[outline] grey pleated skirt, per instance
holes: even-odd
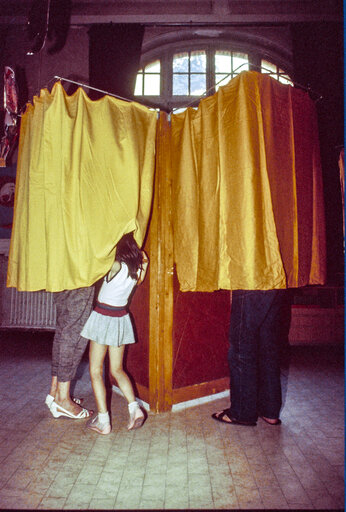
[[[82,330],[81,336],[100,344],[105,345],[118,347],[122,345],[135,343],[135,337],[131,319],[129,313],[121,317],[114,317],[103,315],[93,310]]]

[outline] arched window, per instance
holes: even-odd
[[[150,60],[147,56],[143,61],[143,66],[138,72],[135,89],[135,96],[149,104],[155,105],[166,110],[180,109],[192,105],[197,105],[201,96],[214,94],[220,86],[224,85],[242,71],[254,69],[269,74],[283,83],[292,84],[289,74],[279,65],[266,58],[261,58],[260,54],[254,50],[244,51],[240,48],[233,49],[224,44],[194,44],[190,42],[183,50],[176,44],[177,48],[162,49],[161,53],[157,51],[154,59]]]
[[[270,74],[272,77],[285,84],[293,85],[293,83],[291,79],[287,73],[274,64],[266,60],[261,59],[261,72]]]

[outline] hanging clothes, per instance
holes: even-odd
[[[260,290],[275,289],[325,283],[325,261],[326,257],[323,194],[316,114],[314,104],[307,93],[281,83],[267,75],[252,71],[240,74],[212,96],[201,100],[198,109],[189,108],[183,113],[172,115],[172,163],[174,255],[181,291],[205,291],[247,289]]]
[[[157,113],[136,103],[129,103],[107,96],[97,101],[90,100],[81,87],[72,96],[68,96],[60,83],[55,83],[51,93],[44,89],[28,108],[22,118],[20,137],[13,227],[10,249],[7,282],[7,286],[23,291],[47,290],[52,292],[88,286],[94,283],[108,271],[114,260],[116,244],[124,233],[135,231],[135,239],[140,246],[145,236],[152,201]]]

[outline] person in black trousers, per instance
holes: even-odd
[[[279,425],[281,421],[279,417],[282,404],[280,371],[281,335],[283,326],[287,326],[287,316],[288,310],[287,290],[237,290],[232,292],[231,322],[229,335],[230,345],[228,355],[228,361],[230,372],[230,393],[231,403],[230,408],[214,413],[211,418],[225,423],[249,426],[255,426],[259,417],[270,425]]]

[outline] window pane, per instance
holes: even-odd
[[[145,74],[144,77],[144,95],[160,95],[160,75],[149,74]]]
[[[142,95],[143,93],[143,76],[141,72],[140,71],[137,75],[135,87],[135,91],[134,94],[137,95]]]
[[[265,60],[262,60],[261,63],[261,72],[264,73],[277,73],[277,66]]]
[[[279,82],[283,83],[284,84],[293,85],[292,81],[289,77],[288,75],[279,75]]]
[[[148,64],[144,69],[140,69],[138,73],[136,78],[135,91],[135,95],[160,95],[160,75],[161,65],[160,60],[157,60]]]
[[[233,53],[233,72],[238,73],[249,69],[248,58],[247,54],[239,53]]]
[[[216,74],[215,77],[215,90],[218,90],[219,87],[222,86],[226,85],[232,78],[232,75],[230,74],[227,75],[223,74]]]
[[[265,60],[261,60],[261,72],[264,73],[269,73],[273,76],[272,77],[276,79],[280,82],[284,84],[288,84],[292,86],[293,86],[293,83],[291,79],[284,71],[284,70],[278,68],[276,65]]]
[[[193,108],[191,109],[197,110],[198,107],[190,106],[189,107],[185,107],[175,108],[173,110],[173,114],[177,114],[183,112],[189,108]]]
[[[216,52],[215,55],[215,72],[218,73],[224,73],[231,72],[232,70],[232,59],[231,52]]]
[[[279,78],[278,78],[280,82],[286,84],[293,85],[293,83],[289,76],[283,71],[285,70],[279,69]]]
[[[186,51],[185,53],[181,53],[173,55],[173,73],[178,72],[188,72],[188,54]]]
[[[206,89],[206,75],[204,74],[192,74],[190,78],[190,95],[195,95],[199,96],[204,94]]]
[[[145,67],[145,73],[160,73],[160,59],[149,64]]]
[[[199,51],[201,52],[191,52],[190,63],[190,71],[193,72],[197,72],[202,73],[206,71],[206,55],[204,51]]]
[[[181,108],[177,108],[173,109],[173,114],[177,114],[185,111],[187,107],[183,107]]]
[[[187,74],[175,75],[177,74],[173,75],[173,95],[189,95],[188,80],[188,76]]]

